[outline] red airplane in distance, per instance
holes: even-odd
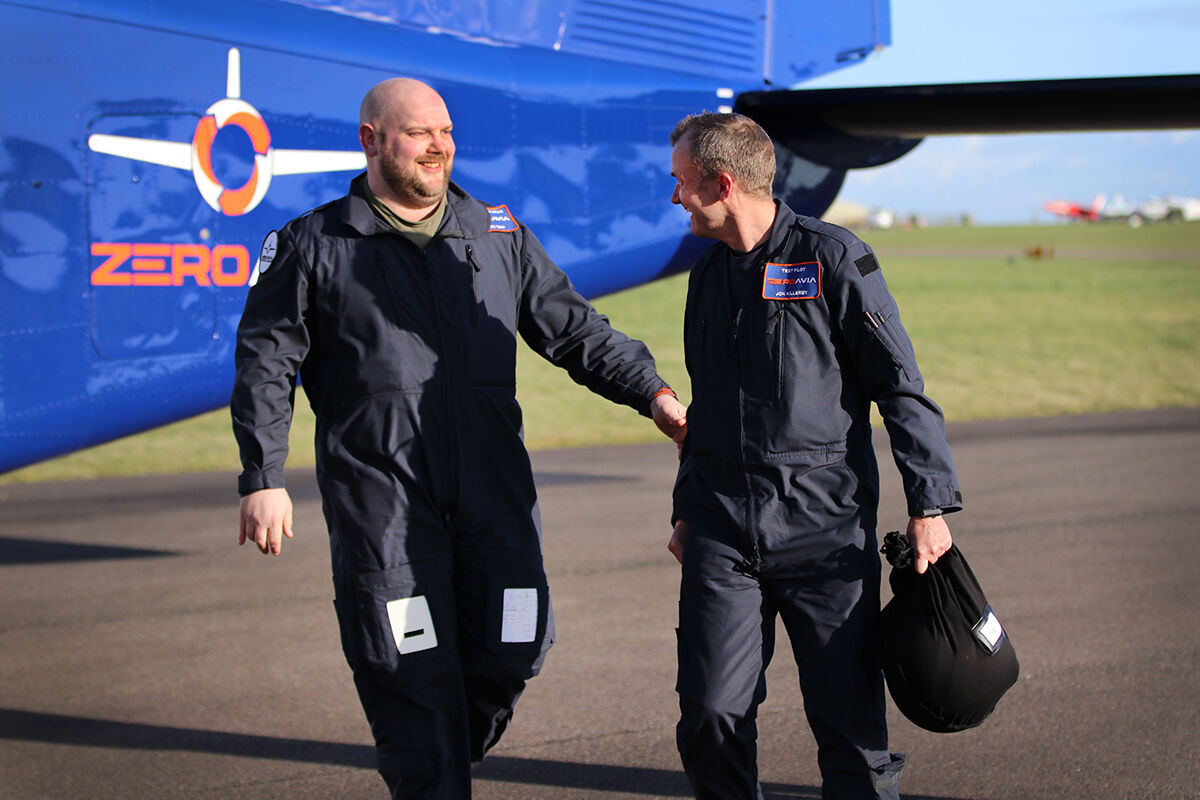
[[[1092,201],[1090,205],[1086,206],[1071,201],[1053,200],[1044,203],[1044,209],[1050,213],[1068,218],[1092,222],[1099,220],[1107,199],[1104,194],[1099,194]]]
[[[1099,193],[1088,206],[1068,201],[1054,200],[1044,203],[1045,211],[1070,219],[1088,222],[1124,222],[1134,227],[1138,227],[1144,223],[1169,219],[1173,221],[1181,221],[1186,219],[1182,205],[1177,203],[1169,208],[1165,202],[1160,202],[1161,210],[1151,207],[1147,204],[1137,205],[1127,201],[1120,193],[1111,197]]]

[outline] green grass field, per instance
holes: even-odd
[[[1200,405],[1200,224],[1129,227],[1119,225],[957,228],[869,232],[863,235],[875,247],[916,348],[929,393],[942,406],[951,421]],[[232,476],[240,470],[226,410],[219,411],[1,476],[0,483],[186,471],[229,471]],[[525,412],[527,442],[532,449],[648,441],[660,436],[649,421],[591,395],[559,371],[523,349],[518,364],[518,395]],[[687,401],[688,385],[680,339],[687,276],[677,276],[595,301],[616,327],[650,345],[661,373]],[[303,399],[293,426],[290,466],[312,465],[313,419]]]

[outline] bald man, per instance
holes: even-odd
[[[436,90],[416,80],[392,79],[371,88],[361,104],[359,138],[369,166],[344,196],[268,234],[260,260],[260,278],[249,293],[239,329],[231,412],[242,461],[239,545],[251,540],[261,552],[277,555],[292,532],[292,506],[282,479],[297,373],[316,415],[317,474],[330,538],[336,609],[344,651],[376,742],[378,767],[394,798],[469,798],[470,766],[500,739],[527,680],[537,673],[554,638],[554,623],[542,560],[540,519],[515,391],[516,337],[590,389],[653,419],[663,432],[680,442],[685,430],[684,409],[660,376],[646,347],[615,330],[574,289],[534,237],[503,205],[487,206],[450,181],[455,151],[450,113]]]

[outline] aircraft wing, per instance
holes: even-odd
[[[735,109],[759,122],[773,138],[814,163],[844,169],[873,166],[889,162],[911,150],[924,136],[985,133],[1032,133],[1200,128],[1200,75],[1153,76],[873,87],[841,89],[761,91],[740,94]]]

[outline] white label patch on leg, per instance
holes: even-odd
[[[388,601],[386,607],[393,635],[400,654],[413,653],[437,647],[437,640],[428,603],[424,595]]]
[[[501,642],[510,643],[534,642],[536,636],[538,622],[538,591],[533,588],[508,588],[503,591],[503,608],[501,634]]]

